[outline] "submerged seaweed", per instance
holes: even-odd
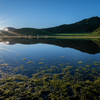
[[[99,70],[87,64],[87,65],[76,67],[78,68],[74,68],[74,66],[64,66],[67,64],[63,64],[63,66],[62,68],[62,64],[58,64],[59,66],[60,67],[52,65],[50,68],[44,67],[46,68],[40,67],[40,68],[34,75],[33,73],[33,77],[29,78],[26,76],[20,75],[22,74],[11,76],[6,76],[5,78],[1,79],[0,80],[0,99],[8,99],[8,100],[12,99],[29,100],[35,100],[33,99],[40,100],[47,100],[51,99],[58,100],[76,100],[77,97],[77,100],[99,100],[100,98],[100,75],[99,73],[100,67]],[[25,67],[22,65],[20,65],[20,69],[22,69]],[[13,69],[17,71],[20,70],[17,68]],[[43,62],[40,62],[40,64],[43,64]],[[80,63],[82,63],[81,61]]]

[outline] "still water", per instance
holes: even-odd
[[[34,74],[44,69],[49,69],[52,67],[50,66],[55,66],[59,68],[60,69],[53,72],[54,74],[61,73],[62,73],[62,67],[64,68],[67,66],[72,66],[74,70],[81,66],[83,67],[90,66],[93,68],[99,68],[100,66],[99,61],[100,63],[100,40],[98,39],[88,39],[90,40],[84,39],[33,39],[15,38],[4,38],[0,43],[0,77],[4,77],[6,75],[11,75],[20,74],[25,75],[29,77],[32,77],[32,74]],[[50,72],[49,70],[48,72]]]

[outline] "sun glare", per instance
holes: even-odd
[[[6,26],[2,26],[4,25],[2,24],[8,20],[2,20],[3,16],[4,15],[0,16],[0,30],[4,29],[2,28],[4,27]]]

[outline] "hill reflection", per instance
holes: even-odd
[[[81,51],[84,52],[91,54],[93,54],[100,53],[100,39],[94,39],[90,40],[84,39],[43,39],[29,38],[31,39],[25,38],[27,39],[23,38],[4,38],[0,39],[0,41],[8,45],[13,45],[17,43],[24,44],[33,44],[42,43],[56,45],[62,47],[68,47],[76,49]]]

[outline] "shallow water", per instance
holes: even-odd
[[[100,40],[98,39],[89,40],[85,39],[34,39],[14,38],[4,38],[0,43],[0,64],[1,64],[0,68],[1,72],[0,70],[1,77],[2,77],[7,74],[21,74],[30,77],[37,72],[44,68],[49,69],[52,67],[50,66],[57,66],[59,69],[60,70],[56,72],[56,71],[53,73],[61,73],[61,67],[62,65],[64,69],[67,65],[69,66],[73,66],[74,69],[80,67],[78,66],[83,66],[89,65],[93,67],[94,68],[100,67],[100,66],[98,63],[97,65],[93,62],[97,61],[100,62],[100,44],[99,46]],[[7,65],[4,65],[5,64]]]
[[[77,100],[99,100],[100,98],[100,39],[88,39],[90,40],[84,39],[37,39],[33,38],[29,39],[21,38],[2,38],[2,40],[0,43],[0,99],[3,100]]]

